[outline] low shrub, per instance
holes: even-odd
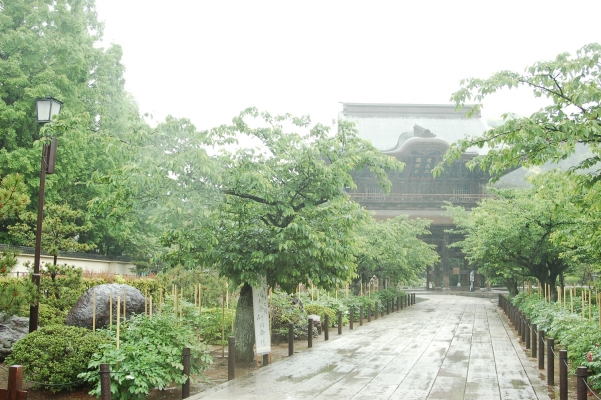
[[[201,314],[197,314],[191,317],[194,321],[194,325],[198,327],[198,329],[206,343],[223,345],[227,344],[228,337],[232,335],[232,326],[235,319],[235,310],[233,309],[209,308],[211,309],[203,309]],[[222,334],[224,330],[223,341],[222,338]]]
[[[272,294],[270,302],[270,316],[272,327],[272,332],[275,334],[287,335],[289,322],[294,324],[294,334],[297,339],[306,334],[307,326],[307,313],[302,306],[303,302],[298,300],[298,296],[289,294],[275,289]]]
[[[325,316],[327,313],[329,320],[329,326],[332,327],[337,324],[337,315],[336,311],[329,307],[318,304],[307,304],[304,308],[308,315],[316,315],[320,316],[322,327],[325,323]]]
[[[92,332],[84,328],[60,325],[49,325],[41,328],[27,335],[22,339],[15,343],[12,354],[6,360],[7,365],[19,364],[24,366],[24,373],[27,380],[61,386],[50,386],[49,389],[53,392],[58,392],[62,390],[71,390],[81,385],[78,375],[83,372],[87,371],[88,363],[94,353],[98,351],[99,347],[109,342],[109,338],[105,335]]]
[[[598,327],[599,323],[598,319],[589,320],[582,317],[580,313],[583,308],[575,306],[581,304],[581,298],[574,298],[574,313],[571,312],[571,305],[569,301],[566,308],[554,302],[548,302],[536,295],[529,296],[523,293],[511,298],[512,303],[521,309],[530,320],[532,324],[537,324],[538,329],[544,331],[548,337],[553,337],[556,343],[568,352],[568,358],[574,372],[577,366],[586,366],[593,371],[589,378],[592,388],[601,389],[601,352],[598,347],[601,342],[601,332]],[[595,305],[592,315],[597,316],[599,311]]]
[[[157,388],[162,390],[173,383],[182,384],[189,378],[183,374],[182,349],[188,346],[191,350],[191,375],[197,375],[204,371],[212,361],[210,354],[206,345],[198,341],[193,328],[182,320],[169,313],[155,314],[152,319],[143,315],[133,316],[124,327],[119,350],[115,346],[114,342],[100,346],[100,351],[93,355],[88,365],[88,371],[78,375],[96,386],[89,394],[98,396],[101,394],[100,383],[99,364],[109,363],[111,371],[111,389],[112,397],[119,400],[144,399],[152,389]],[[115,330],[111,329],[106,331],[114,340]]]

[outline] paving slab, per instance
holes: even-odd
[[[355,399],[452,400],[456,399],[549,400],[545,383],[540,379],[535,365],[525,355],[506,318],[496,304],[496,299],[449,295],[418,294],[416,304],[367,323],[339,336],[330,335],[331,340],[275,363],[190,397],[194,400],[201,399]]]

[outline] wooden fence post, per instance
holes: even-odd
[[[531,345],[530,334],[531,330],[530,325],[530,319],[528,318],[526,318],[525,323],[525,341],[526,349],[530,349]]]
[[[532,336],[531,347],[532,351],[531,356],[534,358],[538,357],[537,356],[537,324],[532,324]]]
[[[338,314],[338,335],[341,335],[342,333],[342,311],[339,311]]]
[[[235,337],[231,335],[228,339],[228,381],[234,379],[235,379]]]
[[[567,350],[559,350],[559,388],[560,400],[568,400],[568,378],[567,355]]]
[[[110,364],[106,363],[102,363],[104,364],[100,364],[100,370],[101,392],[101,400],[111,400],[110,376]]]
[[[183,348],[182,357],[183,365],[183,369],[182,374],[188,377],[182,385],[182,399],[186,399],[186,398],[190,397],[190,373],[191,367],[190,363],[191,353],[190,348],[186,347],[187,348]],[[229,352],[228,354],[228,363],[229,361]]]
[[[538,353],[538,363],[539,369],[543,370],[544,368],[544,338],[545,334],[543,330],[539,330],[539,336],[538,341],[539,339],[538,348],[539,346]]]
[[[313,334],[312,336],[313,330],[313,324],[314,322],[312,318],[309,318],[308,321],[308,339],[307,337],[308,343],[308,348],[312,348],[312,344]]]
[[[7,389],[0,389],[0,398],[11,400],[27,400],[27,392],[22,390],[23,378],[23,366],[19,365],[14,365],[9,367],[8,385]]]
[[[324,328],[323,326],[324,334],[324,340],[329,340],[329,316],[326,312],[324,319]]]
[[[362,304],[359,308],[359,325],[362,326],[363,324],[363,318],[364,308]]]
[[[288,340],[289,356],[292,356],[294,353],[294,325],[293,323],[289,323],[288,330]]]
[[[576,372],[577,378],[577,400],[587,400],[587,375],[588,371],[587,367],[578,367]]]
[[[547,338],[547,381],[548,385],[552,386],[555,384],[554,379],[554,364],[555,360],[554,353],[554,338]]]

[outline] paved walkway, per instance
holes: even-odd
[[[495,300],[451,295],[418,295],[416,305],[363,325],[355,324],[355,329],[338,336],[336,330],[331,331],[329,341],[194,396],[190,399],[401,399],[405,400],[418,399],[439,400],[464,399],[485,400],[549,399],[545,385],[538,377],[537,365],[528,360]]]

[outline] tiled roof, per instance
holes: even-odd
[[[467,106],[457,112],[454,105],[386,104],[352,103],[343,103],[343,110],[339,115],[339,119],[345,119],[355,122],[360,135],[364,139],[370,140],[375,147],[383,151],[399,149],[407,139],[418,136],[417,133],[422,133],[426,130],[435,135],[438,139],[442,139],[449,144],[463,138],[480,135],[489,128],[485,121],[478,114],[470,118],[464,116],[471,107]]]

